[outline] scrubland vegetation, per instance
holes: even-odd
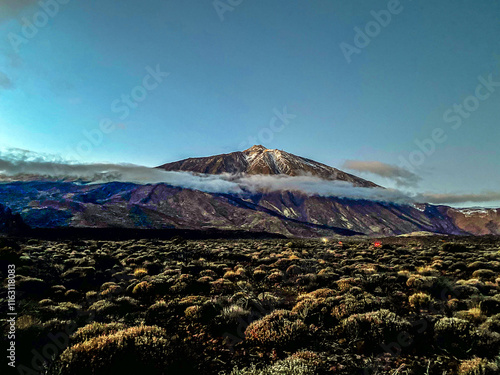
[[[172,240],[86,241],[0,240],[0,260],[2,281],[2,305],[6,304],[7,264],[16,264],[17,311],[17,364],[26,372],[69,375],[112,374],[223,374],[227,375],[324,374],[392,374],[467,375],[500,373],[500,240],[489,240],[425,238],[387,239],[374,245],[374,241],[262,240],[231,240],[189,241],[176,238]]]

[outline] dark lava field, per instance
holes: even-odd
[[[399,237],[376,240],[348,239],[300,240],[187,240],[177,237],[170,240],[141,239],[120,241],[13,239],[0,239],[1,306],[6,308],[15,297],[15,328],[10,324],[7,314],[1,314],[4,337],[15,334],[16,373],[77,375],[106,374],[214,374],[229,375],[390,374],[467,375],[500,373],[500,239],[493,237]]]

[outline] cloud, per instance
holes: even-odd
[[[403,168],[377,161],[365,161],[347,160],[342,167],[364,173],[370,173],[382,177],[390,179],[396,182],[397,186],[403,186],[408,187],[417,185],[421,179],[421,177]]]
[[[7,89],[13,88],[12,87],[12,82],[10,78],[4,73],[0,71],[0,88]]]
[[[430,203],[437,204],[449,204],[472,203],[478,203],[493,202],[500,201],[500,192],[484,192],[477,194],[435,194],[427,193],[419,195],[419,200]]]
[[[331,196],[352,199],[411,204],[417,202],[439,204],[457,204],[469,202],[487,202],[500,201],[500,192],[487,192],[479,194],[435,194],[427,193],[415,195],[409,195],[397,190],[392,189],[356,187],[347,182],[325,180],[312,176],[258,175],[239,175],[227,174],[217,175],[195,174],[188,172],[175,172],[129,164],[113,164],[109,163],[87,164],[79,164],[75,162],[69,162],[56,155],[36,153],[27,150],[10,148],[0,150],[0,181],[33,180],[47,179],[51,180],[76,181],[95,184],[115,181],[142,184],[164,183],[175,186],[211,193],[232,194],[267,193],[277,191],[299,191],[306,195]]]
[[[3,181],[48,179],[53,180],[73,181],[77,180],[90,183],[102,183],[116,181],[144,184],[153,183],[167,183],[172,185],[214,193],[222,192],[227,193],[242,193],[241,189],[234,183],[216,176],[198,176],[183,172],[170,172],[129,164],[109,164],[105,163],[91,164],[83,164],[69,163],[54,155],[32,153],[26,150],[18,149],[8,149],[0,152],[0,175]]]
[[[52,180],[77,181],[92,183],[99,183],[116,181],[143,184],[165,183],[175,186],[203,191],[210,193],[221,193],[242,194],[288,190],[301,192],[308,195],[331,196],[346,198],[398,202],[411,202],[411,198],[396,190],[377,188],[365,188],[355,187],[349,183],[341,181],[330,181],[311,176],[278,176],[256,175],[234,175],[230,174],[216,175],[194,174],[187,172],[174,172],[128,164],[83,164],[69,163],[54,155],[40,154],[20,149],[7,149],[0,152],[0,176],[2,181],[48,179]]]
[[[350,183],[343,181],[331,181],[312,176],[256,175],[248,175],[235,179],[243,189],[253,192],[258,192],[281,191],[285,190],[292,191],[300,191],[308,195],[331,196],[354,199],[361,199],[392,202],[407,203],[413,202],[412,198],[397,190],[380,188],[371,188],[355,187]]]

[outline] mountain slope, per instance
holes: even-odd
[[[298,176],[309,175],[321,178],[327,180],[332,180],[345,181],[359,187],[375,187],[379,186],[371,182],[318,162],[309,159],[294,155],[284,151],[272,149],[266,149],[264,146],[256,145],[244,151],[199,158],[190,158],[160,166],[158,168],[169,171],[185,171],[197,173],[214,174],[221,174],[225,173],[236,174],[247,174],[254,175],[258,174],[269,175],[278,175],[282,174],[292,176]]]
[[[478,208],[464,209],[448,208],[446,213],[453,221],[457,227],[465,231],[479,235],[500,235],[500,209],[482,209]]]
[[[127,228],[159,229],[168,228],[201,230],[214,228],[224,230],[245,230],[251,232],[269,232],[288,236],[309,237],[362,234],[373,235],[394,235],[422,231],[451,234],[465,234],[447,214],[449,207],[423,205],[418,208],[410,205],[328,197],[310,196],[297,192],[277,192],[241,195],[225,194],[214,194],[162,184],[150,185],[141,185],[114,183],[90,185],[56,182],[50,183],[31,182],[27,183],[4,184],[0,190],[0,202],[7,201],[21,213],[25,221],[32,227]]]

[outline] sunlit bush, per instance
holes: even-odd
[[[284,349],[292,348],[300,345],[307,335],[309,329],[304,322],[300,320],[296,314],[286,310],[277,310],[250,324],[245,331],[245,337],[248,342],[255,345]]]

